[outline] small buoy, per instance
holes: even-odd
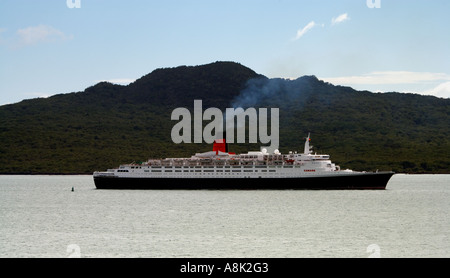
[[[74,192],[74,188],[73,186],[71,191]]]

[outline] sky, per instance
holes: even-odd
[[[368,90],[374,92],[394,91],[450,98],[450,1],[446,0],[210,0],[166,0],[162,1],[140,0],[0,0],[0,105],[18,102],[27,99],[81,91],[102,81],[126,85],[158,68],[176,67],[182,65],[194,66],[220,61],[234,61],[270,78],[286,78],[293,79],[306,75],[314,75],[318,78],[336,85],[350,86],[358,90]]]

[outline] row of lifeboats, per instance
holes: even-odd
[[[299,161],[296,161],[292,159],[281,159],[281,157],[276,157],[276,159],[266,159],[262,160],[250,159],[246,159],[231,157],[233,158],[202,158],[180,159],[169,159],[153,160],[149,160],[145,165],[152,166],[195,166],[234,165],[299,165],[304,164]]]

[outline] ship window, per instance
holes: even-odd
[[[165,170],[165,172],[172,172],[172,170]]]
[[[214,172],[214,170],[204,170],[204,172]]]
[[[144,172],[149,172],[149,170],[144,170]]]
[[[244,172],[253,172],[253,170],[244,170]]]
[[[276,172],[276,170],[269,170],[269,172]]]
[[[152,172],[161,172],[161,170],[152,170]]]

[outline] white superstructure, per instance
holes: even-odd
[[[275,178],[292,177],[325,176],[348,174],[357,173],[350,170],[341,171],[339,167],[330,161],[330,155],[313,154],[310,145],[310,134],[306,139],[303,153],[291,152],[287,154],[281,154],[277,149],[273,153],[269,153],[265,150],[249,152],[245,154],[236,154],[227,152],[226,143],[222,140],[215,140],[213,151],[202,153],[198,153],[189,158],[179,158],[151,159],[143,163],[139,164],[134,163],[122,165],[115,169],[109,169],[105,172],[94,172],[94,177],[106,177],[141,178]]]

